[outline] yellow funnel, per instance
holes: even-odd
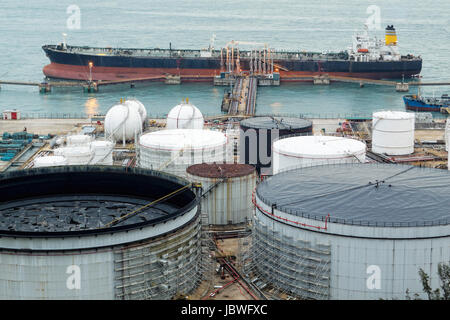
[[[393,25],[390,26],[388,25],[385,30],[385,44],[388,45],[397,45],[397,37],[395,29]]]

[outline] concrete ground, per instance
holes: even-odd
[[[74,133],[81,129],[81,126],[85,124],[91,124],[91,121],[88,119],[25,119],[23,120],[0,120],[0,134],[4,132],[10,132],[8,133],[24,131],[25,126],[29,133],[37,134],[42,135],[46,135],[50,133],[56,135],[61,135],[69,133]]]
[[[442,129],[431,129],[427,130],[415,130],[415,139],[421,141],[428,141],[443,140],[446,138],[444,137],[445,131]]]
[[[344,119],[309,119],[312,121],[313,125],[313,132],[315,135],[320,134],[322,129],[324,129],[326,134],[329,133],[336,133],[336,129],[340,128],[342,122],[347,121]]]

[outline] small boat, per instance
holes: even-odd
[[[403,99],[407,110],[418,111],[437,112],[441,112],[447,110],[450,106],[450,97],[448,94],[444,94],[440,97],[426,97],[419,95],[404,95]]]

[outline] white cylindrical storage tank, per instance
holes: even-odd
[[[127,104],[119,104],[112,107],[106,114],[104,128],[105,126],[105,135],[107,139],[112,139],[121,142],[134,140],[135,136],[139,136],[142,132],[142,119],[138,109]]]
[[[92,137],[88,135],[68,135],[66,138],[66,142],[68,146],[76,146],[85,145],[89,144],[92,140]]]
[[[63,156],[42,156],[44,157],[39,157],[33,160],[33,167],[35,168],[46,167],[59,166],[63,166],[68,164],[67,159]]]
[[[203,276],[200,216],[196,194],[193,190],[185,187],[190,181],[166,174],[137,168],[100,167],[92,166],[74,167],[59,167],[22,170],[0,175],[0,268],[0,300],[169,300],[178,297],[180,293],[190,295],[198,286]],[[124,220],[123,215],[151,203],[155,204]],[[170,194],[173,195],[158,204],[154,201]]]
[[[181,103],[170,110],[167,117],[166,128],[169,129],[203,129],[204,125],[204,118],[201,112],[197,107],[192,104],[188,103]]]
[[[173,130],[164,130],[148,133],[141,136],[139,140],[139,166],[143,168],[164,171],[178,175],[185,176],[187,167],[194,164],[218,162],[225,162],[227,158],[227,137],[222,133],[217,131],[193,129],[175,129]]]
[[[112,142],[108,141],[103,141],[99,140],[91,143],[91,147],[93,151],[94,155],[93,159],[91,160],[90,164],[107,165],[113,165],[113,151],[114,145]]]
[[[363,142],[353,139],[340,137],[326,136],[296,136],[278,140],[273,143],[273,174],[295,168],[327,164],[350,163],[365,163],[366,146]]]
[[[139,100],[133,99],[126,99],[124,103],[131,107],[136,109],[140,115],[143,123],[147,118],[147,111],[145,107]]]
[[[59,148],[54,150],[54,155],[58,156],[64,156],[67,160],[67,165],[86,165],[90,163],[94,155],[92,150],[90,146],[76,146],[72,147],[67,147]]]
[[[444,170],[392,164],[340,164],[309,167],[283,172],[266,179],[258,185],[254,199],[256,208],[253,221],[251,259],[241,272],[251,279],[257,278],[260,286],[264,285],[284,294],[299,299],[350,300],[406,299],[408,289],[411,297],[417,294],[426,300],[419,274],[420,267],[430,276],[430,286],[434,289],[440,287],[438,264],[450,262],[450,196],[450,172]]]
[[[415,118],[415,114],[413,113],[396,111],[382,111],[373,113],[372,132],[372,151],[376,153],[391,155],[406,155],[414,152],[414,140]]]
[[[203,195],[201,209],[208,217],[208,224],[213,225],[233,225],[246,223],[251,220],[253,211],[252,198],[253,191],[256,186],[256,181],[257,177],[256,170],[253,166],[244,164],[208,164],[204,163],[194,165],[187,168],[187,179],[193,182],[198,182],[202,184],[203,192],[210,191]]]

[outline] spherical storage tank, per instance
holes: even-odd
[[[312,122],[308,120],[300,118],[278,117],[255,117],[240,121],[240,148],[239,153],[240,163],[250,164],[254,165],[259,173],[264,174],[272,174],[272,143],[280,137],[288,135],[312,135]]]
[[[43,156],[35,159],[34,159],[33,163],[33,167],[36,168],[46,167],[59,166],[63,166],[68,164],[67,159],[63,156]]]
[[[207,192],[202,199],[202,212],[208,213],[208,223],[212,225],[218,225],[241,224],[251,220],[253,210],[252,201],[252,193],[256,185],[256,171],[253,166],[244,164],[206,164],[205,163],[191,166],[187,168],[187,179],[193,182],[198,182],[202,184],[203,192]]]
[[[109,109],[106,115],[104,127],[105,127],[105,135],[107,139],[111,139],[123,142],[133,140],[135,137],[140,135],[142,131],[142,123],[143,121],[139,112],[138,108],[134,107],[129,103],[124,103],[116,105]]]
[[[193,164],[217,162],[225,162],[227,158],[227,137],[222,133],[217,131],[193,129],[176,129],[172,130],[164,130],[148,133],[141,136],[139,140],[139,167],[163,171],[182,176],[186,176],[186,168]]]
[[[298,137],[292,137],[278,140],[273,143],[273,174],[294,168],[326,164],[349,163],[365,163],[366,146],[363,142],[353,139],[330,136],[300,136]]]
[[[195,288],[200,277],[200,224],[195,193],[189,188],[183,188],[189,181],[158,172],[134,168],[83,166],[67,166],[16,171],[0,176],[0,280],[0,299],[171,299],[178,293],[188,294]],[[143,206],[174,192],[173,196],[140,211]]]
[[[387,164],[341,164],[302,168],[280,173],[260,183],[256,189],[253,241],[253,272],[261,281],[295,297],[309,299],[405,299],[407,288],[411,296],[416,293],[426,299],[418,272],[421,267],[430,277],[432,289],[440,286],[437,272],[438,264],[450,262],[450,197],[450,173],[444,170]]]
[[[181,103],[170,110],[167,117],[166,128],[169,129],[203,129],[204,125],[204,120],[203,116],[201,112],[197,107],[192,104],[188,103]]]
[[[415,114],[406,112],[394,111],[382,111],[373,113],[372,132],[372,151],[376,153],[391,155],[404,155],[414,153],[414,140],[415,118]]]
[[[128,105],[129,107],[134,108],[137,110],[141,117],[142,122],[146,122],[145,121],[147,118],[147,111],[145,107],[139,100],[135,99],[128,99],[124,101],[124,104]]]

